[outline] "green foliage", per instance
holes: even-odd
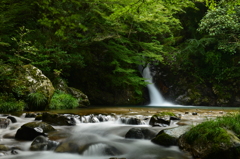
[[[24,101],[20,100],[16,100],[12,94],[1,93],[0,96],[0,112],[4,113],[9,112],[23,111],[26,105],[26,103]]]
[[[70,95],[60,91],[56,91],[53,96],[50,102],[50,109],[71,109],[75,108],[79,106],[78,100]]]
[[[28,94],[27,100],[28,100],[29,105],[31,105],[31,106],[34,110],[38,109],[45,108],[47,104],[48,104],[47,99],[45,95],[39,92],[36,92]]]

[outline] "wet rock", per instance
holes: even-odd
[[[25,118],[34,118],[38,115],[36,113],[32,112],[28,112],[27,114],[26,112]]]
[[[7,118],[0,118],[0,129],[4,129],[8,127],[8,126],[11,122],[11,120]]]
[[[164,146],[168,146],[177,145],[177,141],[179,137],[190,129],[190,126],[180,126],[178,127],[177,127],[169,129],[161,130],[156,136],[156,137],[151,140],[154,143]]]
[[[132,125],[142,125],[143,124],[142,120],[137,117],[133,116],[134,117],[122,117],[120,118],[122,123]]]
[[[192,115],[198,115],[198,113],[197,112],[193,112]]]
[[[42,136],[37,136],[33,141],[30,147],[30,150],[34,151],[47,150],[54,150],[59,144],[60,143],[56,141],[52,141],[47,138],[48,137]]]
[[[55,131],[55,129],[50,125],[46,123],[42,122],[32,122],[25,124],[21,126],[21,128],[17,130],[17,132],[15,136],[16,139],[23,140],[32,140],[37,137],[37,136],[42,135],[46,136],[48,132]]]
[[[126,133],[125,138],[136,139],[151,139],[155,137],[157,133],[157,131],[152,129],[146,128],[132,128]]]
[[[36,121],[41,120],[42,120],[42,114],[38,115],[35,117],[35,119]]]
[[[7,118],[11,120],[12,123],[16,123],[17,121],[17,119],[16,118],[12,116],[8,116]]]
[[[150,120],[149,125],[154,126],[166,127],[170,125],[170,121],[168,120],[157,117],[152,117]]]
[[[43,113],[42,116],[42,121],[53,125],[76,125],[76,122],[74,118],[75,118],[74,115],[62,115],[54,113],[50,113],[46,112],[48,113]]]

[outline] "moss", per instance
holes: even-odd
[[[240,114],[238,113],[239,114],[235,114],[227,115],[222,117],[218,117],[217,119],[204,122],[194,127],[184,135],[185,140],[190,144],[192,144],[211,145],[212,152],[213,151],[217,151],[228,148],[229,147],[235,142],[232,141],[236,141],[240,140],[234,135],[236,134],[240,134],[240,123],[239,125],[240,119]]]
[[[151,117],[156,117],[156,118],[160,117],[161,118],[167,116],[173,116],[177,117],[177,115],[171,112],[161,112],[157,114],[155,114]]]
[[[165,146],[169,146],[176,145],[177,141],[177,139],[167,134],[162,131],[153,139],[152,138],[152,142],[156,143],[157,144]]]

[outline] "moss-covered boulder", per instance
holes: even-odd
[[[190,152],[194,158],[209,159],[223,159],[227,158],[230,159],[234,159],[239,158],[240,154],[240,150],[239,127],[239,122],[240,114],[235,115],[231,115],[227,116],[219,117],[213,120],[206,121],[192,128],[187,132],[180,136],[178,140],[178,145],[182,150]]]
[[[44,122],[29,122],[31,123],[27,123],[21,126],[22,127],[18,129],[16,134],[15,137],[16,139],[23,140],[32,140],[38,136],[41,135],[45,135],[46,137],[46,133],[48,133],[56,130],[50,125]]]
[[[8,84],[9,90],[10,90],[19,97],[24,99],[24,100],[28,102],[29,106],[28,106],[30,110],[43,110],[47,108],[48,108],[48,104],[53,94],[55,89],[54,88],[51,81],[43,74],[41,70],[32,65],[19,66],[14,73],[14,80],[8,80]],[[34,102],[29,100],[28,98],[30,93],[38,93],[38,97],[39,97],[45,101],[46,101],[45,104],[39,105],[39,107],[33,104],[38,102]],[[40,100],[35,96],[37,98],[32,98],[32,100]]]

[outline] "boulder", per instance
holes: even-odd
[[[47,138],[47,137],[40,135],[41,136],[37,136],[33,141],[30,147],[30,150],[34,151],[49,150],[54,150],[59,144],[60,143],[56,141],[52,141]]]
[[[76,122],[74,118],[75,118],[74,115],[68,114],[65,115],[61,114],[51,113],[45,112],[47,113],[43,113],[42,116],[42,121],[53,125],[76,125]]]
[[[232,132],[226,129],[222,128],[219,129],[223,134],[216,136],[212,136],[208,141],[204,140],[204,138],[199,138],[197,139],[193,138],[190,142],[189,139],[186,139],[186,133],[180,136],[178,140],[178,144],[181,149],[185,151],[188,151],[194,158],[209,159],[236,159],[240,158],[240,139]],[[231,140],[226,140],[224,139],[228,138]],[[220,139],[219,136],[223,136]]]
[[[16,118],[12,116],[8,116],[7,118],[11,120],[12,123],[16,123],[17,121],[17,119]]]
[[[177,145],[177,141],[180,136],[190,129],[190,126],[181,126],[177,127],[168,129],[162,130],[156,135],[156,137],[151,140],[154,143],[164,146],[170,146]]]
[[[132,128],[126,133],[125,138],[136,139],[151,139],[155,137],[157,133],[157,131],[149,128]]]
[[[29,122],[31,123],[27,123],[21,126],[22,127],[18,129],[16,134],[15,137],[16,139],[23,140],[32,140],[37,137],[37,136],[42,135],[46,136],[48,132],[55,131],[55,129],[50,125],[44,122]]]
[[[11,91],[15,94],[17,94],[17,96],[25,99],[25,101],[28,101],[27,98],[30,93],[35,93],[37,92],[44,96],[47,102],[43,105],[37,107],[31,103],[28,103],[28,108],[31,110],[43,110],[47,108],[55,89],[54,88],[51,82],[42,72],[42,71],[32,65],[23,65],[25,66],[18,67],[14,73],[15,73],[15,80],[11,80],[7,81],[7,82],[9,86],[9,91]]]
[[[171,120],[180,120],[180,118],[176,117],[176,115],[170,112],[160,112],[162,113],[155,114],[152,116],[149,122],[149,125],[154,126],[166,127],[170,125],[171,124]]]

